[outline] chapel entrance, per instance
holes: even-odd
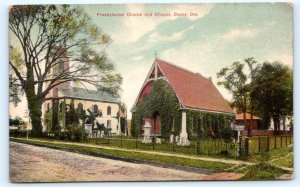
[[[161,117],[159,113],[157,112],[156,111],[153,115],[153,134],[161,134]]]

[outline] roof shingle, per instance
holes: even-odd
[[[58,92],[59,92],[64,96],[72,98],[77,98],[88,100],[104,101],[109,102],[113,102],[117,103],[118,102],[118,98],[109,93],[101,91],[93,90],[88,90],[83,88],[73,87],[70,89],[66,89],[58,88]]]

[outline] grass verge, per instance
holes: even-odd
[[[258,163],[264,162],[276,167],[282,167],[293,168],[293,147],[284,147],[276,149],[275,149],[268,152],[264,152],[260,154],[254,155],[248,158],[248,161]]]
[[[28,140],[24,139],[13,139],[9,139],[16,142],[34,144],[34,145],[49,146],[55,148],[62,148],[76,152],[77,151],[88,153],[97,154],[107,155],[121,158],[130,159],[142,160],[149,161],[157,163],[183,166],[213,170],[218,171],[222,171],[233,166],[232,164],[223,163],[219,162],[214,162],[199,160],[175,157],[171,156],[153,155],[145,153],[131,152],[126,152],[118,150],[113,150],[98,148],[76,145],[65,144],[57,142],[50,142],[52,141],[44,142],[40,142],[29,139]]]
[[[247,170],[245,171],[245,175],[239,180],[273,180],[277,178],[281,175],[287,172],[279,168],[273,166],[267,163],[260,163],[252,166],[249,166]]]

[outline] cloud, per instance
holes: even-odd
[[[128,43],[135,42],[141,37],[155,28],[157,24],[151,17],[141,16],[126,16],[122,18],[122,25],[120,25],[120,29],[115,33],[112,34],[113,38],[116,43]],[[128,4],[126,5],[127,9],[127,13],[142,13],[146,12],[145,9],[145,5],[143,4]]]
[[[140,61],[144,59],[144,57],[142,56],[136,56],[131,59],[135,61]]]
[[[160,24],[166,21],[175,20],[181,17],[177,16],[162,17],[150,16],[146,16],[126,16],[122,18],[122,23],[119,28],[117,32],[111,34],[113,39],[115,43],[123,43],[127,44],[136,42],[143,36],[148,33],[152,31]],[[165,12],[169,12],[188,13],[192,12],[197,13],[197,16],[187,16],[186,18],[190,20],[196,20],[201,18],[205,16],[215,5],[211,4],[174,4],[176,5],[166,7]],[[150,11],[145,9],[148,8],[146,4],[127,4],[126,7],[128,13],[143,13]],[[151,11],[149,12],[155,13],[155,11]]]
[[[158,32],[155,32],[150,35],[149,36],[147,40],[146,39],[146,43],[151,44],[157,43],[160,42],[170,42],[177,41],[183,39],[184,34],[189,30],[192,30],[194,27],[194,25],[193,25],[189,27],[188,28],[183,30],[179,32],[174,33],[170,35],[162,35]]]
[[[246,39],[250,38],[254,38],[258,34],[258,30],[257,29],[249,28],[243,29],[245,28],[239,29],[241,28],[235,28],[224,34],[220,36],[221,39],[228,42],[231,42],[235,40],[240,39],[246,38]]]

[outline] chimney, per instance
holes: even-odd
[[[212,83],[212,77],[208,77],[208,78]]]

